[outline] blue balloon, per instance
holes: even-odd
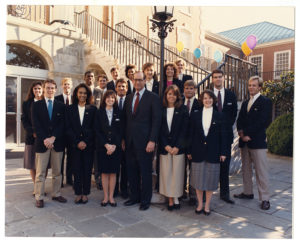
[[[201,50],[198,48],[197,47],[194,51],[194,55],[197,59],[201,57]]]
[[[215,50],[214,56],[214,60],[218,63],[222,61],[223,57],[222,51],[221,53],[218,49],[216,52]]]

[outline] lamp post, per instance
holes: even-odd
[[[170,20],[173,16],[173,14],[174,6],[154,6],[153,9],[153,19],[149,19],[152,23],[152,27],[150,28],[154,33],[158,28],[158,36],[160,39],[160,75],[159,92],[159,96],[162,97],[163,95],[163,81],[164,55],[164,40],[167,36],[168,35],[168,31],[171,32],[174,28],[174,22],[177,20],[167,21]]]

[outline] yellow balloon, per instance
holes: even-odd
[[[184,48],[184,46],[182,42],[180,40],[176,45],[177,50],[180,52],[182,52]]]
[[[241,48],[243,52],[246,56],[250,55],[252,51],[248,46],[246,41],[242,44]]]

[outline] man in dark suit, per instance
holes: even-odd
[[[125,74],[128,79],[127,82],[127,87],[128,87],[126,95],[128,95],[135,92],[134,86],[133,83],[133,78],[136,68],[136,66],[132,64],[130,64],[126,66],[125,70]]]
[[[94,97],[94,105],[99,109],[101,103],[102,93],[100,89],[94,87],[95,79],[95,77],[94,72],[90,71],[86,71],[84,75],[84,80],[86,85],[91,89],[93,97]],[[101,179],[101,175],[98,170],[98,164],[96,151],[95,150],[94,157],[94,165],[93,163],[94,169],[94,176],[97,189],[102,189]]]
[[[70,151],[71,153],[70,148],[67,144],[67,141],[66,143],[66,147],[64,151],[63,152],[62,163],[61,170],[62,178],[62,182],[61,187],[63,187],[64,175],[64,165],[65,155],[66,157],[66,179],[67,177],[66,183],[72,186],[73,185],[72,168],[71,156]],[[67,106],[70,106],[68,105],[72,104],[71,95],[72,83],[72,79],[67,77],[62,79],[61,84],[63,91],[63,93],[57,96],[55,96],[55,99],[63,103]]]
[[[242,193],[233,195],[235,198],[246,199],[254,199],[253,191],[252,176],[254,166],[256,177],[256,183],[258,188],[259,198],[261,202],[261,209],[266,210],[270,209],[270,204],[269,200],[270,196],[269,189],[268,165],[266,153],[267,144],[266,139],[266,129],[271,122],[272,116],[272,103],[270,99],[261,95],[260,93],[263,83],[260,77],[254,76],[249,79],[248,88],[250,99],[243,102],[241,108],[237,121],[237,129],[240,137],[239,144],[241,150],[243,181],[243,187],[244,189]]]
[[[107,90],[114,90],[115,92],[116,84],[117,79],[118,81],[119,75],[119,69],[116,67],[112,67],[110,71],[111,75],[113,79],[114,80],[110,80],[112,81],[108,82],[107,86]]]
[[[234,93],[228,89],[224,89],[224,75],[223,70],[217,69],[212,72],[213,91],[217,99],[217,104],[215,109],[223,113],[225,126],[226,126],[226,130],[228,142],[227,143],[227,148],[228,148],[226,152],[229,152],[229,155],[226,156],[226,160],[220,163],[220,199],[228,203],[234,204],[234,201],[230,199],[229,184],[229,171],[231,159],[231,146],[233,142],[234,137],[233,132],[233,126],[235,122],[237,114],[237,101],[236,97]]]
[[[158,137],[161,121],[162,111],[159,97],[155,94],[146,90],[142,72],[140,70],[134,74],[134,85],[136,92],[129,95],[126,98],[124,106],[125,126],[125,139],[127,171],[130,190],[130,199],[123,204],[126,206],[130,206],[140,202],[140,210],[147,210],[150,206],[152,194],[152,161],[153,153]]]
[[[183,102],[185,106],[187,106],[188,111],[190,116],[192,112],[193,112],[200,109],[200,106],[198,101],[195,97],[196,89],[196,85],[194,81],[192,80],[186,80],[184,84],[184,97]],[[191,161],[186,158],[185,165],[184,186],[183,199],[187,198],[188,195],[189,197],[189,205],[195,205],[196,201],[196,195],[195,190],[190,184],[190,178],[188,178],[191,166]],[[187,171],[187,167],[188,165],[188,169]]]
[[[55,81],[49,79],[44,82],[44,95],[45,99],[33,103],[32,110],[32,120],[33,130],[37,136],[35,143],[36,159],[36,168],[35,191],[36,207],[40,208],[44,208],[44,197],[45,175],[48,164],[50,159],[52,171],[52,200],[64,203],[68,201],[65,198],[61,196],[61,167],[62,157],[65,146],[64,138],[65,124],[65,104],[53,99],[57,88]]]
[[[178,69],[178,80],[181,82],[182,86],[186,83],[184,82],[188,80],[193,80],[192,76],[190,75],[184,74],[185,68],[185,64],[184,60],[180,59],[175,62],[175,63]]]

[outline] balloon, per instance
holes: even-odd
[[[219,63],[220,62],[222,61],[223,57],[223,55],[221,51],[217,50],[216,52],[215,50],[214,56],[214,60]]]
[[[246,42],[249,48],[252,50],[254,49],[257,43],[257,39],[255,35],[249,35],[246,40]]]
[[[201,57],[202,53],[200,48],[196,48],[193,53],[194,53],[194,55],[197,59]]]
[[[241,47],[242,50],[245,55],[248,56],[250,54],[251,54],[252,51],[248,46],[246,42],[244,42]]]
[[[183,43],[179,41],[176,45],[177,50],[180,52],[182,52],[184,48],[184,47]]]

